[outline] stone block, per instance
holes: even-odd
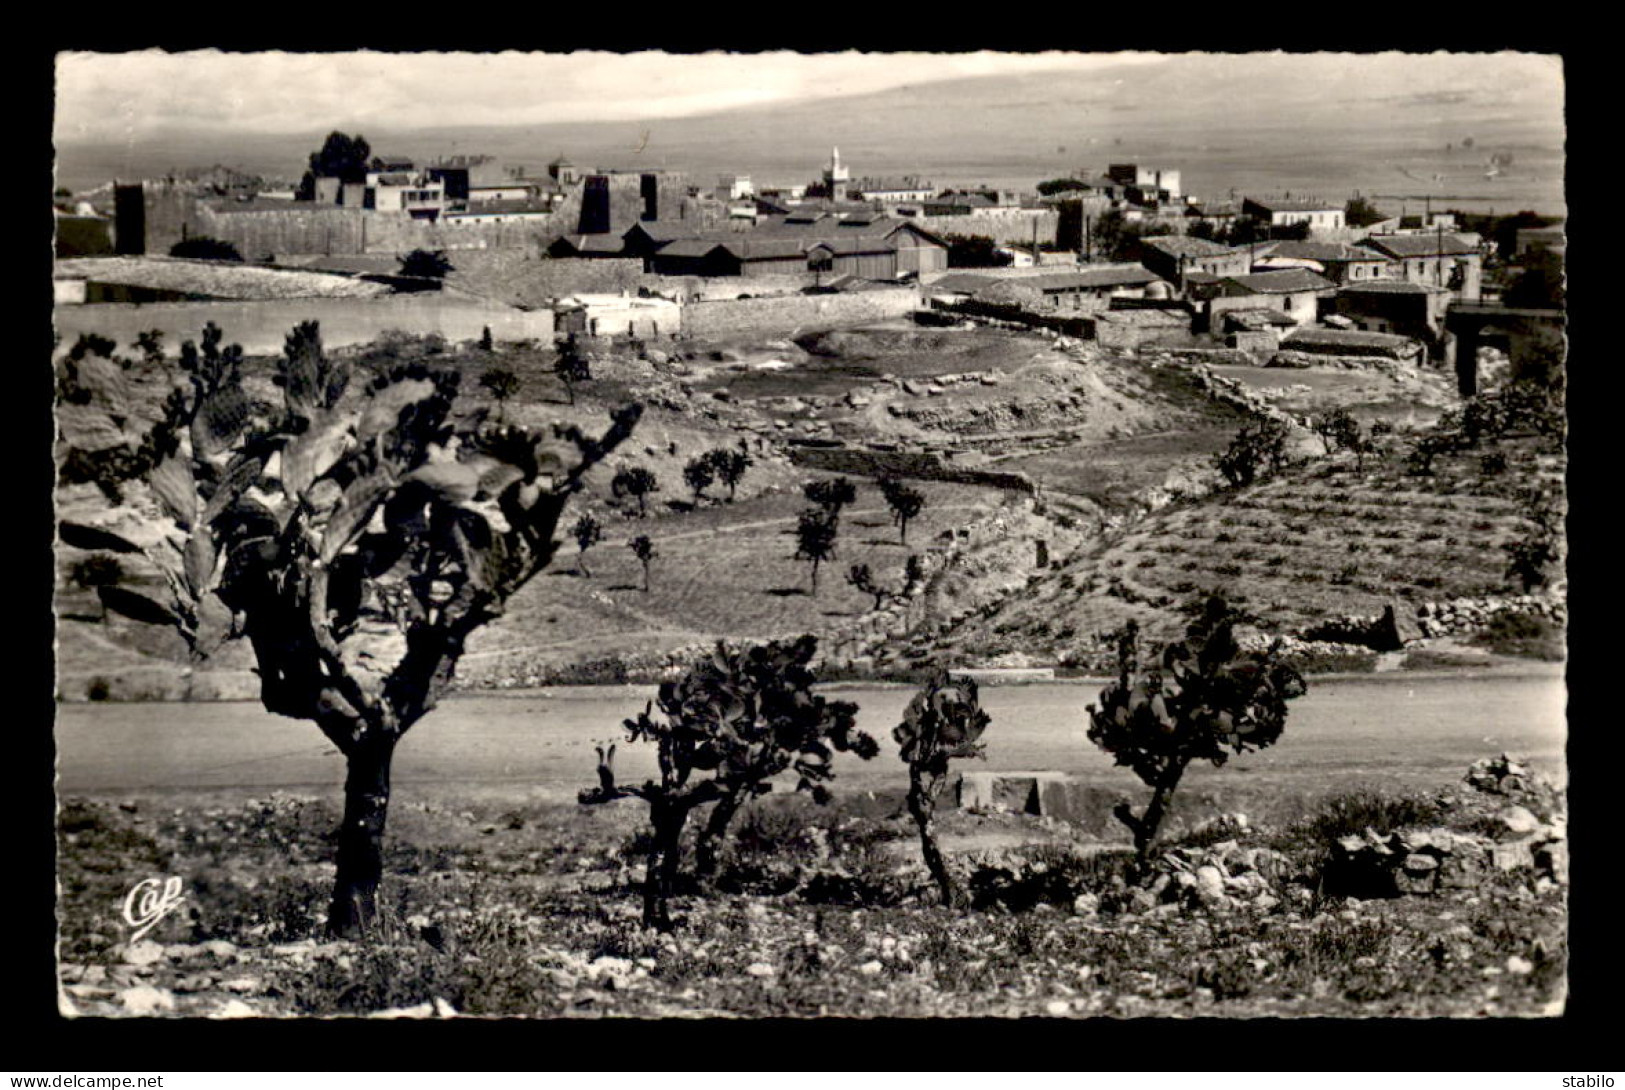
[[[1569,880],[1569,852],[1566,840],[1557,840],[1542,845],[1533,852],[1533,864],[1545,876],[1550,878],[1560,884],[1567,884]]]
[[[1396,891],[1402,894],[1424,895],[1433,893],[1438,883],[1437,871],[1412,872],[1402,868],[1394,873],[1393,879]]]
[[[1516,840],[1492,844],[1489,849],[1489,861],[1494,868],[1504,872],[1534,866],[1534,861],[1528,841]]]

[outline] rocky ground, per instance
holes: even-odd
[[[332,1014],[375,1017],[1108,1016],[1445,1016],[1561,1014],[1565,989],[1567,860],[1562,797],[1507,757],[1476,764],[1465,782],[1406,797],[1355,791],[1317,803],[1297,819],[1264,826],[1235,813],[1173,835],[1145,874],[1134,875],[1122,845],[1051,819],[1006,812],[951,811],[943,840],[973,907],[954,911],[935,904],[910,825],[893,798],[818,808],[801,798],[768,798],[745,813],[716,888],[681,893],[676,932],[659,936],[638,926],[643,810],[634,803],[588,808],[530,803],[396,806],[387,854],[385,923],[370,943],[327,941],[320,933],[337,801],[284,796],[243,804],[206,799],[65,800],[61,815],[61,1004],[65,1012],[90,1016],[285,1017]],[[119,913],[129,886],[145,876],[180,876],[184,902],[136,943]]]

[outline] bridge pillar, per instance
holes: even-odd
[[[1458,381],[1458,390],[1463,398],[1471,398],[1478,393],[1478,365],[1479,331],[1475,328],[1459,330],[1454,336],[1455,367]]]

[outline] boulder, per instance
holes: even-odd
[[[165,955],[164,948],[155,942],[148,940],[143,940],[132,944],[125,950],[123,960],[128,964],[136,966],[144,966],[153,964],[163,959]]]
[[[1198,868],[1194,875],[1196,893],[1205,902],[1215,902],[1224,900],[1224,875],[1217,866],[1205,865]]]
[[[1535,866],[1530,844],[1527,840],[1515,840],[1492,844],[1489,849],[1489,861],[1495,869],[1505,872]]]
[[[137,985],[121,991],[118,995],[118,1000],[127,1012],[133,1015],[148,1015],[175,1010],[175,999],[171,992],[146,985]]]
[[[1396,599],[1387,604],[1381,617],[1377,622],[1372,632],[1373,647],[1380,651],[1399,651],[1407,644],[1423,639],[1424,633],[1411,606]]]
[[[1542,823],[1533,813],[1523,806],[1514,805],[1501,810],[1496,816],[1501,825],[1513,835],[1521,837],[1533,833],[1542,828]]]

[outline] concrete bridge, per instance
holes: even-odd
[[[1516,373],[1522,360],[1552,333],[1562,336],[1565,328],[1565,311],[1558,309],[1513,308],[1490,303],[1455,303],[1449,307],[1445,319],[1447,359],[1453,354],[1460,394],[1465,398],[1474,396],[1478,390],[1478,349],[1485,344],[1506,349]]]

